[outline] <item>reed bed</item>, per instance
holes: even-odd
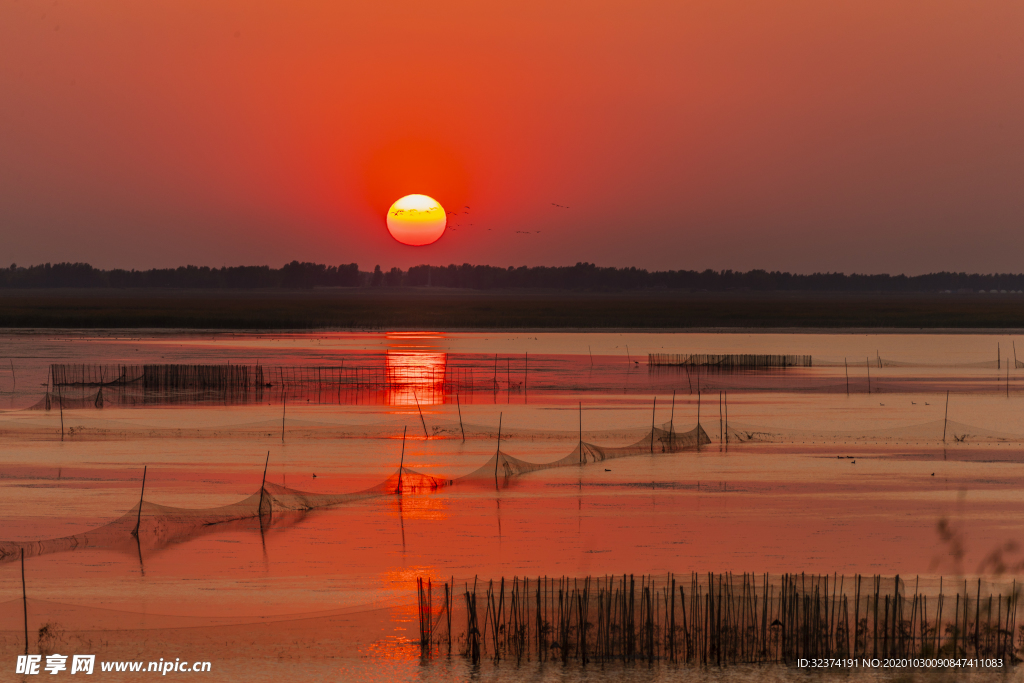
[[[430,579],[418,579],[420,642],[423,657],[457,654],[476,662],[485,657],[496,660],[571,660],[581,663],[665,661],[700,666],[797,662],[802,659],[919,659],[938,658],[1001,659],[1006,667],[1016,660],[1016,649],[1024,640],[1024,626],[1018,633],[1015,621],[1018,593],[1015,583],[999,586],[979,580],[945,583],[926,591],[897,577],[783,574],[693,574],[680,581],[672,574],[657,577],[628,575],[575,578],[514,578],[495,581],[433,584]]]
[[[777,355],[755,354],[671,354],[656,353],[648,355],[648,366],[700,366],[734,368],[766,368],[789,367],[812,367],[812,359],[810,355]]]
[[[282,402],[338,403],[351,401],[352,391],[414,391],[422,398],[434,401],[436,394],[472,393],[475,387],[472,369],[443,364],[433,367],[412,367],[380,365],[294,366],[273,366],[233,364],[201,365],[167,364],[139,365],[51,364],[50,379],[55,391],[88,387],[106,389],[105,399],[119,405],[134,405],[176,403],[209,403],[244,404],[272,399]]]

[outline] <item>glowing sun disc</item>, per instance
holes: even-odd
[[[406,245],[421,246],[430,244],[438,240],[446,229],[446,213],[440,204],[429,196],[418,194],[411,194],[398,199],[390,208],[387,215],[387,226],[390,233],[396,240]]]

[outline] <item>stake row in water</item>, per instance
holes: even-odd
[[[486,656],[495,660],[573,660],[581,663],[615,661],[664,661],[717,666],[746,663],[790,663],[802,658],[906,658],[933,657],[1002,658],[1009,665],[1024,634],[1016,630],[1017,591],[1015,582],[996,592],[992,585],[983,593],[982,582],[958,584],[952,592],[943,589],[941,579],[937,592],[929,594],[896,578],[791,574],[780,576],[694,573],[679,582],[674,574],[658,577],[629,575],[575,578],[501,579],[482,586],[475,580],[456,588],[454,580],[434,586],[429,580],[419,580],[420,645],[424,656],[456,653],[475,662]],[[438,591],[440,608],[434,609],[433,593]],[[464,598],[456,603],[456,589]]]

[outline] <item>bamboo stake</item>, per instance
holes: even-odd
[[[947,390],[944,419],[943,442],[944,444],[946,441],[946,437],[948,418],[949,391]]]
[[[407,426],[403,426],[403,434],[402,447],[401,451],[399,473],[398,486],[395,492],[400,495],[402,494],[402,477],[404,469],[404,453],[405,447]]]
[[[651,441],[650,452],[653,453],[655,429],[656,400],[656,395],[653,400],[652,413]]]
[[[25,649],[26,656],[29,652],[28,631],[27,598],[24,563],[24,546],[20,550],[21,575],[23,591],[23,605],[24,627]]]
[[[415,400],[425,435],[425,437],[429,439],[429,435],[427,430],[420,405],[418,401],[418,397],[415,390],[413,390]]]
[[[148,466],[144,466],[144,472],[140,494],[139,510],[137,516],[137,523],[131,534],[137,538],[138,537],[141,521],[141,513],[144,497],[144,490]],[[262,496],[262,487],[261,489],[261,498]]]
[[[462,417],[461,412],[461,406],[458,392],[456,395],[458,412],[459,416],[460,424],[460,429],[462,433],[462,440],[465,441],[465,435]],[[454,583],[453,588],[454,590]]]

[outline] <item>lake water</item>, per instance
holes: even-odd
[[[375,486],[403,466],[447,481],[473,471],[495,455],[500,422],[502,452],[536,463],[558,460],[583,442],[615,447],[643,440],[654,424],[685,432],[700,423],[712,441],[698,452],[629,456],[597,466],[538,471],[492,487],[452,487],[400,496],[382,496],[300,514],[280,514],[265,528],[256,519],[206,527],[200,532],[159,544],[142,528],[137,545],[33,555],[24,563],[32,647],[41,625],[54,625],[54,647],[110,659],[187,657],[212,661],[216,680],[785,680],[825,675],[777,666],[702,670],[683,666],[471,665],[459,657],[422,663],[417,645],[416,579],[449,580],[705,572],[900,575],[931,585],[940,577],[975,576],[1011,583],[1022,557],[1013,543],[1024,536],[1024,383],[1010,336],[963,334],[755,334],[441,332],[250,334],[24,332],[4,335],[0,372],[0,516],[3,541],[26,542],[86,533],[128,513],[138,501],[145,466],[145,501],[190,509],[229,505],[258,492],[266,463],[268,482],[313,493],[345,493]],[[229,364],[265,367],[269,386],[244,396],[156,397],[106,386],[97,409],[97,387],[61,387],[59,398],[80,407],[61,409],[49,376],[51,364]],[[653,353],[810,354],[812,367],[730,372],[647,366]],[[400,387],[282,392],[286,369],[345,368],[350,372],[397,373],[406,380]],[[21,572],[17,560],[0,563],[0,635],[6,672],[24,647]],[[902,673],[853,673],[886,681]]]

